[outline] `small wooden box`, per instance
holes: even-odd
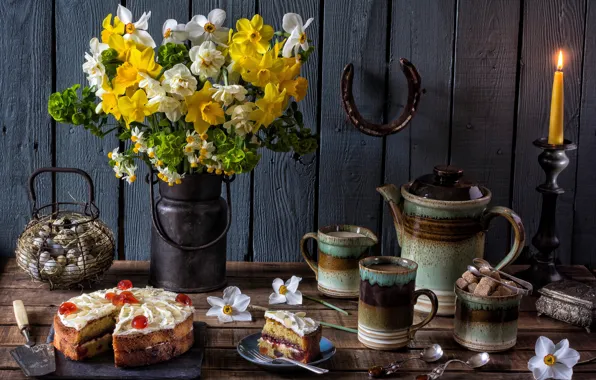
[[[570,280],[563,280],[563,281],[552,283],[547,285],[538,291],[541,295],[536,303],[537,312],[539,316],[543,314],[566,323],[573,324],[584,328],[590,333],[590,328],[596,321],[596,288],[587,284]]]

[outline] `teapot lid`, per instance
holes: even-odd
[[[478,199],[484,196],[477,182],[473,180],[463,177],[463,170],[454,166],[448,165],[439,165],[434,167],[433,174],[427,174],[420,177],[413,181],[408,190],[413,194],[425,198],[446,201],[465,201]]]

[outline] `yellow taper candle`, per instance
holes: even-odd
[[[563,144],[564,139],[563,134],[564,108],[564,83],[562,67],[563,69],[563,58],[562,51],[559,51],[557,67],[557,70],[554,75],[551,103],[550,119],[548,141],[549,144]]]

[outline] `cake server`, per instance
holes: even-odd
[[[37,344],[33,342],[30,335],[28,317],[23,303],[20,299],[13,301],[13,307],[18,327],[21,332],[26,339],[25,345],[16,348],[10,351],[11,355],[20,367],[26,376],[33,376],[33,377],[45,375],[55,371],[56,367],[55,358],[55,352],[52,344]]]

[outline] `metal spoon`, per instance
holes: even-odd
[[[443,352],[442,347],[438,344],[434,344],[424,348],[418,356],[411,357],[400,362],[398,361],[392,363],[384,367],[380,366],[375,366],[371,367],[368,371],[369,377],[375,378],[379,378],[394,373],[405,363],[412,360],[421,360],[425,362],[430,363],[434,362],[438,360],[443,356]]]
[[[500,274],[501,277],[505,277],[512,281],[513,281],[522,286],[529,291],[529,294],[531,294],[533,290],[533,285],[530,283],[519,278],[502,271],[498,270],[491,266],[489,262],[483,259],[479,258],[475,258],[472,262],[480,268],[485,267]]]
[[[425,375],[420,375],[416,377],[416,380],[434,380],[442,376],[447,366],[453,362],[457,362],[462,363],[473,369],[481,367],[485,365],[490,361],[490,357],[488,353],[484,352],[475,354],[466,361],[458,359],[452,359],[441,365],[435,368],[429,373]]]

